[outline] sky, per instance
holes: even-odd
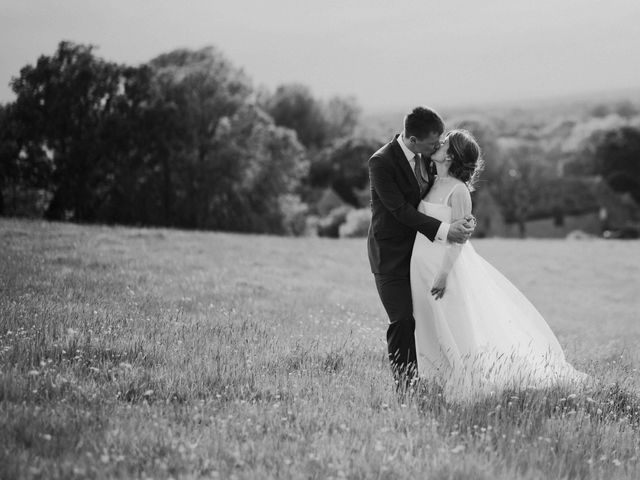
[[[71,0],[0,0],[0,103],[15,99],[7,83],[27,64],[34,64],[40,55],[52,55],[61,39],[97,46],[96,54],[108,60],[137,65],[176,48],[196,49],[210,45],[217,47],[234,65],[243,69],[257,86],[273,89],[282,83],[301,83],[309,86],[316,97],[325,99],[335,95],[354,96],[365,111],[373,112],[424,104],[436,107],[474,105],[618,90],[640,87],[640,0],[448,0],[444,1],[374,0]]]

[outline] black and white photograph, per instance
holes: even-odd
[[[640,476],[640,1],[633,0],[364,1],[154,0],[0,0],[0,480],[98,479],[361,480],[637,480]]]

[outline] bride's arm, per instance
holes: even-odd
[[[446,252],[440,269],[434,280],[434,283],[431,292],[434,296],[436,300],[443,296],[445,290],[447,277],[459,255],[464,244],[447,244],[446,248]],[[472,207],[472,203],[470,193],[466,185],[457,185],[451,195],[449,200],[452,210],[451,220],[453,222],[471,215]]]

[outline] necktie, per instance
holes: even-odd
[[[414,157],[414,171],[420,190],[420,195],[422,196],[426,189],[426,185],[427,185],[422,176],[421,163],[421,159],[418,153]]]

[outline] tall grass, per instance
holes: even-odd
[[[363,240],[336,241],[157,230],[94,227],[1,220],[0,231],[0,478],[360,478],[507,479],[562,478],[639,478],[640,406],[638,367],[640,250],[639,242],[477,240],[475,248],[511,278],[534,301],[556,331],[570,361],[596,380],[578,392],[560,388],[503,392],[469,404],[445,398],[436,384],[421,383],[401,397],[395,394],[386,360],[384,336],[386,320],[368,270]]]

